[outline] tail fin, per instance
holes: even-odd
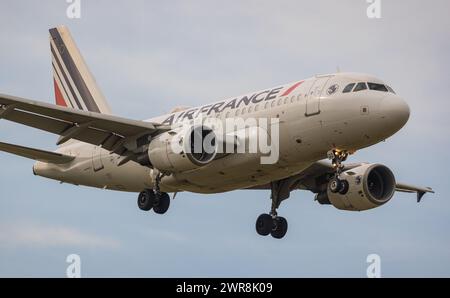
[[[110,108],[96,83],[95,79],[89,70],[68,29],[64,26],[60,26],[55,28],[50,29],[50,39],[52,58],[54,84],[56,104],[62,106],[88,111],[107,114],[111,114]]]

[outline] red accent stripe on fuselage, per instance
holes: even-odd
[[[282,96],[287,96],[303,83],[305,81],[301,81],[297,83],[292,86],[283,93]]]

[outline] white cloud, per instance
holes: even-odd
[[[100,236],[90,233],[86,233],[74,228],[63,226],[55,226],[30,223],[10,223],[0,225],[0,247],[39,247],[43,248],[54,247],[66,247],[105,248],[116,248],[120,246],[120,244],[117,240],[107,237]]]

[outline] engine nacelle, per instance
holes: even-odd
[[[337,193],[333,193],[328,186],[326,196],[325,198],[325,193],[316,196],[320,203],[324,203],[327,198],[332,205],[337,208],[342,210],[357,211],[369,210],[385,204],[391,199],[395,192],[395,187],[396,185],[395,178],[391,170],[385,166],[380,164],[365,164],[356,168],[342,172],[339,178],[348,182],[348,189],[345,194]]]
[[[205,126],[193,126],[187,129],[181,128],[178,130],[173,130],[162,134],[150,142],[148,152],[149,158],[152,165],[159,170],[166,172],[180,172],[197,168],[206,165],[215,159],[217,154],[217,139],[213,130]]]

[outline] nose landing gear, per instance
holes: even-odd
[[[347,151],[342,151],[334,149],[328,152],[328,159],[332,160],[332,165],[335,172],[334,177],[330,180],[329,184],[329,188],[332,193],[339,193],[344,195],[348,192],[349,186],[348,181],[340,179],[340,175],[344,169],[344,165],[342,164],[347,158],[349,154]]]

